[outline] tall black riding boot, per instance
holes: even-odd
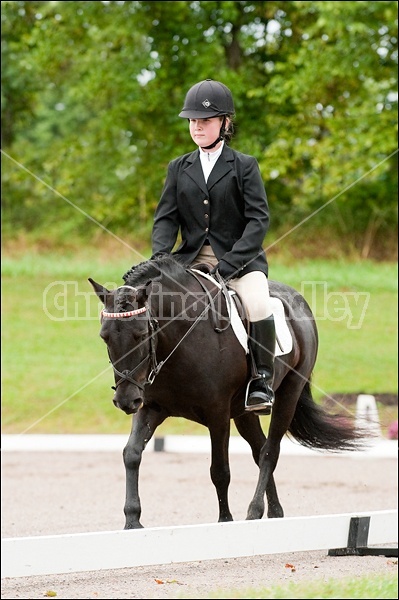
[[[260,321],[250,323],[250,330],[249,345],[258,375],[251,380],[248,385],[247,390],[245,406],[245,411],[254,411],[260,414],[265,415],[270,414],[272,406],[274,402],[274,393],[272,387],[274,372],[274,364],[276,337],[274,318],[273,315]]]

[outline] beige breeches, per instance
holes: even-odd
[[[267,276],[262,271],[253,271],[239,278],[229,280],[228,284],[240,297],[247,311],[250,322],[254,322],[262,320],[269,317],[272,313]],[[216,266],[218,261],[210,245],[205,245],[201,250],[193,262],[191,266],[202,263],[207,263]]]

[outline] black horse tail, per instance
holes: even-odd
[[[334,452],[363,450],[370,445],[371,437],[370,432],[356,427],[353,418],[340,415],[334,415],[329,413],[321,406],[316,403],[312,397],[310,382],[307,381],[299,398],[293,419],[288,429],[288,433],[302,445],[309,448]]]

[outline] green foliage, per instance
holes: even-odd
[[[216,598],[253,599],[257,598],[268,599],[321,599],[350,598],[365,599],[378,598],[392,599],[397,598],[398,587],[397,580],[397,576],[393,574],[386,574],[384,575],[354,578],[334,579],[319,582],[311,581],[290,582],[287,585],[273,586],[267,588],[263,587],[255,589],[228,591],[224,590],[219,593],[215,592],[206,596],[208,598]]]
[[[394,109],[397,98],[395,90],[396,80],[391,67],[395,58],[396,33],[385,21],[389,14],[389,23],[394,24],[396,9],[386,3],[364,2],[299,2],[301,13],[296,13],[294,23],[289,26],[301,32],[302,42],[290,51],[290,59],[274,66],[276,73],[269,83],[267,93],[272,109],[268,121],[275,134],[261,161],[261,167],[266,180],[274,172],[290,189],[290,200],[286,210],[294,209],[295,219],[299,220],[314,211],[323,210],[316,218],[321,226],[328,224],[344,236],[362,233],[364,239],[358,242],[364,257],[369,253],[372,234],[395,218],[397,178],[395,164],[397,116]]]
[[[17,259],[5,256],[2,261],[3,305],[2,338],[2,393],[2,424],[4,433],[129,433],[131,420],[112,405],[113,373],[108,361],[105,345],[99,338],[99,313],[102,306],[87,280],[89,276],[107,287],[113,288],[123,283],[122,274],[136,262],[127,249],[125,256],[107,256],[82,249],[80,253],[63,255],[29,254]],[[314,395],[317,400],[332,393],[397,393],[397,267],[391,263],[304,261],[299,265],[273,264],[273,278],[286,283],[303,292],[316,314],[320,337],[320,350],[314,374]],[[159,433],[207,434],[207,429],[182,419],[170,419],[159,429]],[[390,422],[381,422],[385,430]]]
[[[376,248],[389,238],[396,239],[397,213],[396,135],[397,131],[397,2],[374,2],[212,2],[42,2],[2,1],[2,131],[3,233],[8,240],[22,233],[66,243],[73,235],[92,240],[99,228],[121,237],[134,231],[148,239],[153,212],[160,195],[169,160],[193,149],[185,121],[177,117],[186,92],[193,83],[208,77],[222,80],[232,89],[236,108],[236,135],[232,146],[258,157],[271,206],[273,235],[278,236],[312,216],[313,229],[326,231],[330,237],[343,240],[343,251],[366,257],[378,254]],[[308,239],[309,229],[301,226],[296,233],[298,242]]]

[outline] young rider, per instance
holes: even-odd
[[[269,209],[265,190],[256,158],[231,149],[228,145],[233,133],[234,102],[230,90],[221,82],[208,79],[194,85],[188,90],[180,117],[188,119],[191,138],[198,148],[192,152],[176,158],[170,162],[162,194],[155,213],[152,235],[153,255],[172,252],[180,232],[182,242],[172,255],[188,267],[200,263],[210,263],[239,295],[247,311],[250,323],[249,346],[256,365],[258,375],[251,380],[247,389],[246,410],[268,415],[275,399],[272,387],[274,372],[275,328],[268,287],[268,265],[262,245],[269,226]]]

